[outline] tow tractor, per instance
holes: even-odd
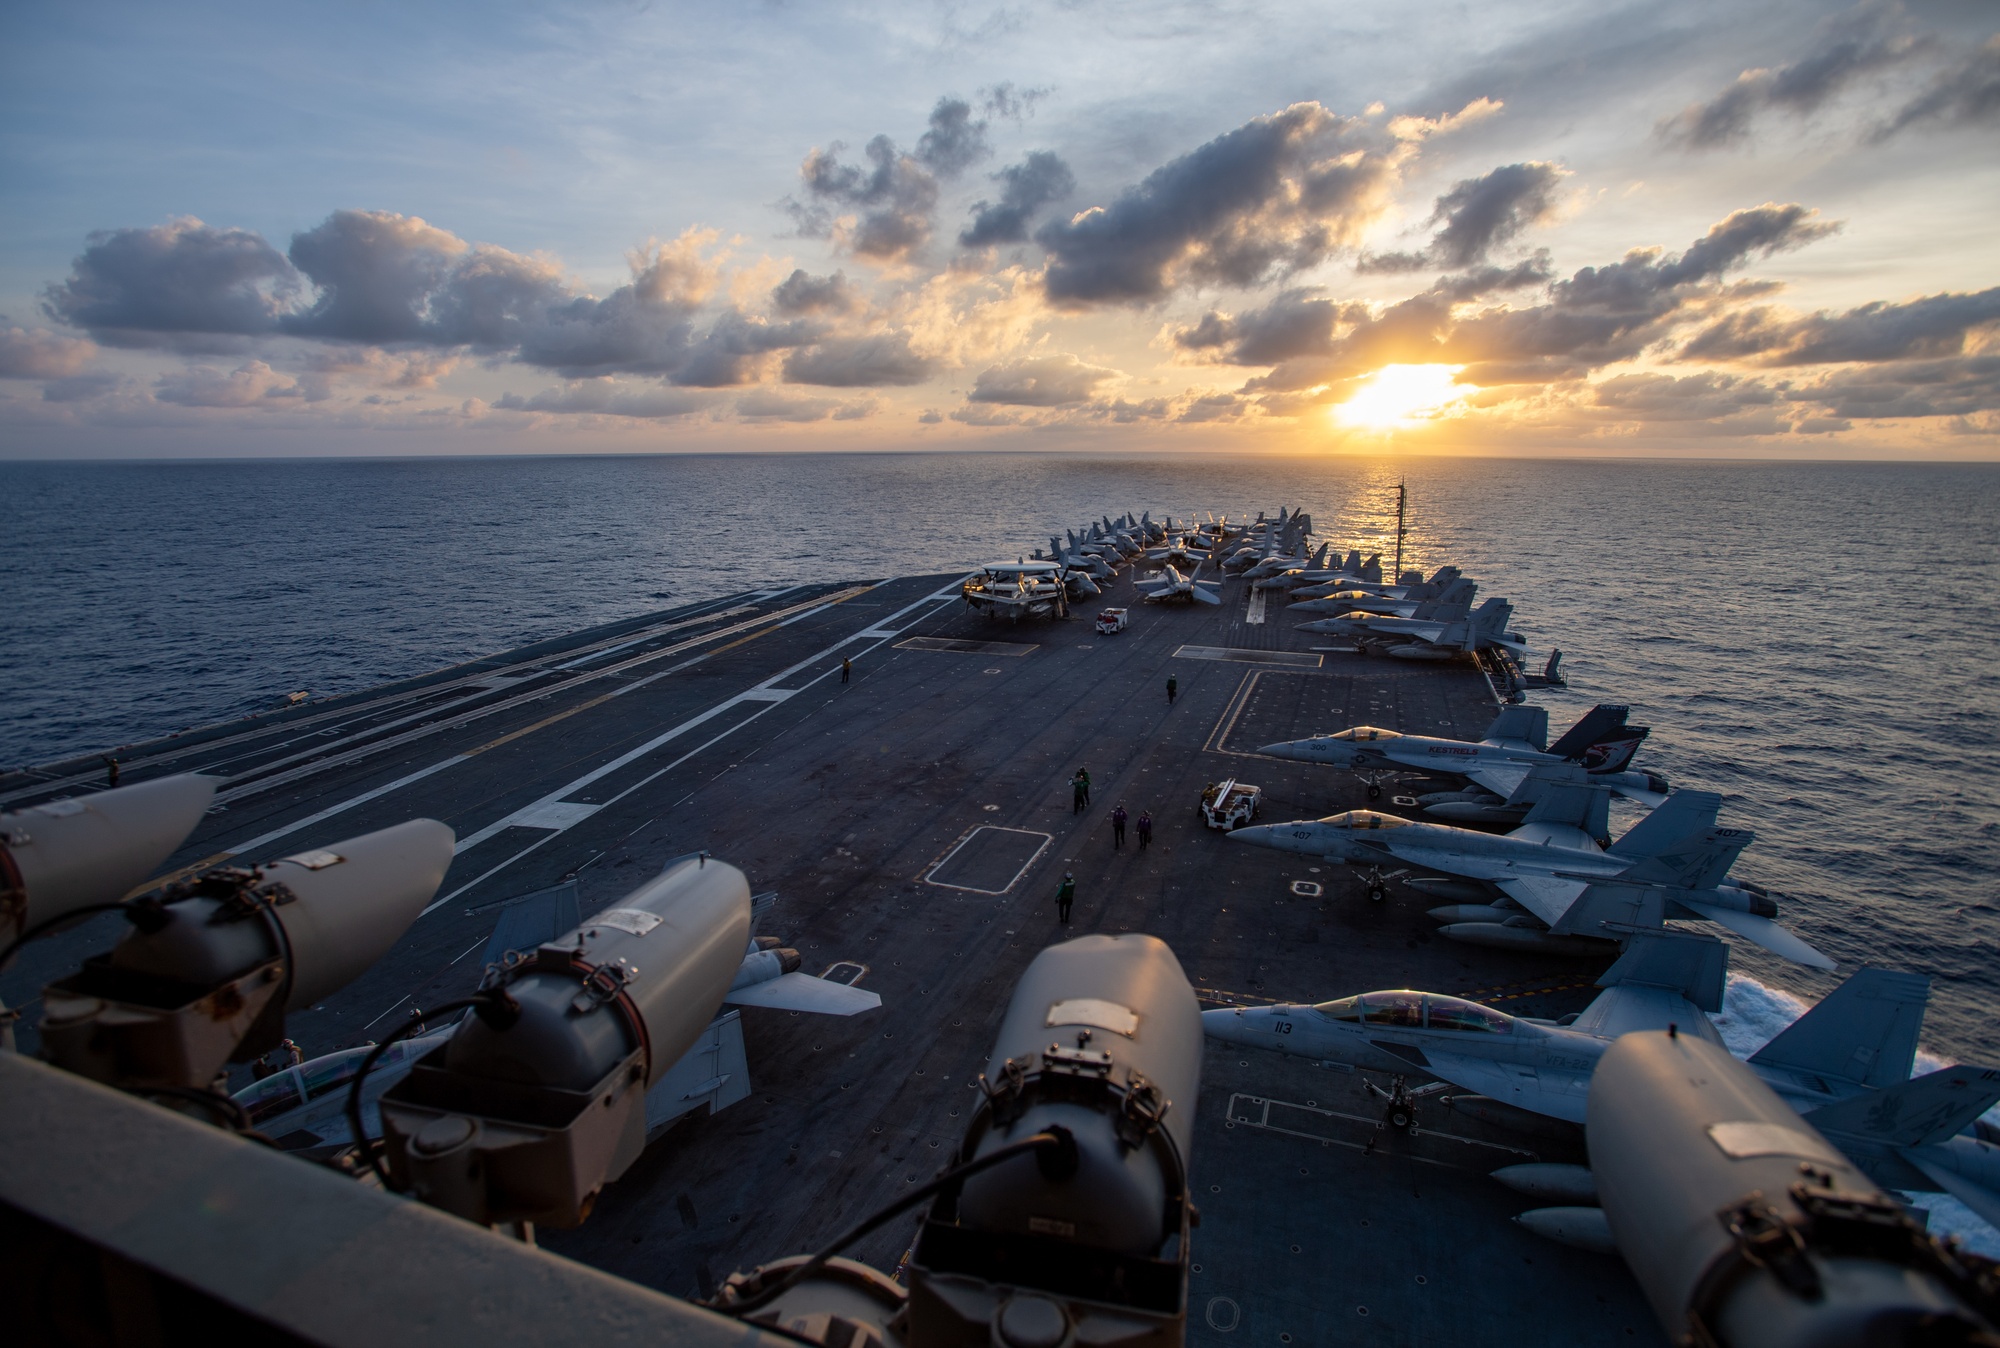
[[[1096,631],[1100,634],[1108,635],[1125,629],[1128,622],[1128,609],[1120,607],[1107,607],[1099,611],[1096,620]]]
[[[1262,787],[1226,778],[1223,782],[1208,785],[1203,791],[1201,808],[1204,819],[1209,827],[1229,831],[1249,823],[1261,810]]]

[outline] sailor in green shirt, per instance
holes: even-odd
[[[1066,871],[1057,893],[1059,922],[1067,925],[1070,921],[1071,909],[1075,892],[1075,883],[1072,873]]]

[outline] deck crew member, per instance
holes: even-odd
[[[1122,850],[1125,838],[1128,815],[1121,802],[1115,807],[1110,816],[1113,832],[1114,850]]]
[[[1153,824],[1152,817],[1149,810],[1142,810],[1136,822],[1137,843],[1140,850],[1148,849],[1152,838]]]
[[[1085,776],[1079,771],[1071,780],[1073,791],[1073,815],[1084,812],[1087,804],[1087,788]]]
[[[1177,693],[1177,677],[1170,674],[1166,682],[1166,694],[1170,707],[1174,703]]]
[[[850,680],[852,664],[851,658],[844,657],[842,661],[841,670],[841,682],[843,685],[848,684]]]
[[[1075,890],[1075,883],[1072,873],[1066,871],[1057,893],[1058,918],[1060,924],[1069,924],[1071,919],[1071,911]]]

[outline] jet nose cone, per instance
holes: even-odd
[[[1296,740],[1295,741],[1279,742],[1263,746],[1257,750],[1259,754],[1288,759],[1306,759],[1317,756],[1311,752],[1312,740]]]
[[[1219,1008],[1201,1012],[1204,1035],[1229,1043],[1250,1044],[1257,1042],[1263,1026],[1264,1013],[1256,1009],[1232,1008]]]

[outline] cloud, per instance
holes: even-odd
[[[782,376],[790,383],[835,387],[906,386],[923,382],[932,372],[931,363],[911,350],[907,333],[885,332],[872,335],[830,338],[812,346],[793,351],[785,360]]]
[[[786,280],[772,290],[773,307],[784,314],[837,313],[849,312],[861,306],[862,300],[857,290],[849,284],[843,271],[824,277],[813,277],[802,269],[795,269]]]
[[[1714,148],[1747,140],[1757,115],[1772,108],[1802,117],[1813,112],[1859,77],[1897,65],[1923,49],[1924,44],[1904,31],[1898,6],[1869,1],[1824,23],[1808,53],[1794,63],[1775,69],[1756,68],[1744,70],[1733,84],[1708,101],[1695,104],[1657,125],[1655,134],[1668,143],[1695,150]]]
[[[776,323],[732,309],[719,315],[704,338],[694,346],[670,376],[675,384],[706,387],[734,386],[754,382],[760,377],[771,353],[812,343],[821,337],[820,325],[805,319]]]
[[[960,245],[972,248],[1027,241],[1027,225],[1038,208],[1068,196],[1076,189],[1073,171],[1056,155],[1047,151],[1031,151],[1019,165],[1008,166],[992,177],[1003,186],[998,204],[982,200],[973,203],[973,222],[959,236]]]
[[[595,414],[637,419],[658,419],[680,417],[706,410],[714,405],[712,396],[661,387],[635,387],[606,377],[574,382],[524,398],[506,393],[493,406],[499,410],[542,413]]]
[[[286,316],[285,330],[300,335],[368,343],[428,340],[434,335],[426,310],[432,295],[444,289],[456,262],[469,248],[462,240],[419,219],[384,212],[337,210],[319,227],[294,235],[289,252],[291,263],[319,289],[318,297],[306,312]]]
[[[941,178],[954,177],[987,153],[985,121],[973,121],[970,106],[960,100],[944,98],[935,106],[914,153],[904,154],[887,135],[877,135],[862,149],[866,166],[841,163],[842,143],[812,150],[801,165],[800,176],[809,202],[788,201],[787,207],[803,237],[831,236],[860,256],[891,260],[904,258],[928,241]],[[841,209],[854,212],[851,223],[834,214]]]
[[[124,386],[126,381],[120,376],[104,372],[88,372],[48,380],[42,387],[42,400],[51,403],[72,403],[86,401],[112,392]]]
[[[43,307],[52,319],[85,330],[105,345],[128,347],[172,346],[199,350],[207,339],[274,332],[300,282],[294,267],[257,233],[238,229],[213,229],[194,217],[181,217],[159,226],[93,232],[66,280],[46,288]]]
[[[1899,110],[1897,114],[1874,132],[1874,139],[1883,139],[1918,122],[1935,121],[1947,125],[1979,125],[2000,122],[2000,33],[1988,38],[1972,55],[1942,71],[1925,92]]]
[[[1335,348],[1335,329],[1368,320],[1370,307],[1360,302],[1326,300],[1317,289],[1293,289],[1282,293],[1265,306],[1236,318],[1210,310],[1195,326],[1172,333],[1173,343],[1185,350],[1213,350],[1230,363],[1242,365],[1272,365],[1301,356],[1330,356]]]
[[[1706,420],[1731,416],[1750,408],[1769,408],[1780,402],[1779,392],[1760,382],[1707,371],[1683,377],[1652,373],[1638,373],[1610,378],[1590,386],[1595,406],[1649,421],[1668,420]]]
[[[574,378],[619,373],[665,374],[677,369],[689,358],[695,315],[716,287],[717,271],[701,252],[715,237],[709,232],[689,231],[671,243],[654,245],[630,258],[633,281],[601,300],[581,295],[538,311],[522,329],[516,358]]]
[[[50,379],[72,377],[80,374],[99,349],[89,340],[69,337],[44,329],[11,328],[0,330],[0,378],[27,379]]]
[[[1099,384],[1121,376],[1116,370],[1088,365],[1072,354],[1065,353],[1031,358],[1015,362],[991,366],[979,374],[967,401],[975,403],[1033,407],[1054,407],[1089,402]]]
[[[188,407],[209,408],[241,408],[270,405],[273,401],[303,398],[304,392],[296,381],[275,371],[265,362],[253,360],[228,373],[209,367],[199,367],[161,377],[156,383],[153,397],[159,401]]]
[[[1968,415],[2000,408],[2000,354],[1939,360],[1902,362],[1887,366],[1861,366],[1833,372],[1818,382],[1792,390],[1795,399],[1820,405],[1840,419],[1877,419]]]
[[[1877,301],[1836,315],[1824,312],[1800,318],[1767,307],[1726,315],[1694,337],[1679,352],[1683,359],[1752,359],[1771,366],[1890,361],[1953,356],[1964,352],[1970,335],[2000,323],[2000,286],[1974,293],[1944,293],[1898,304]]]
[[[1688,316],[1688,306],[1698,298],[1716,298],[1719,278],[1748,259],[1811,242],[1835,229],[1803,206],[1768,204],[1731,213],[1677,257],[1666,258],[1656,249],[1635,249],[1614,265],[1583,268],[1548,287],[1546,303],[1463,311],[1467,296],[1540,276],[1540,259],[1495,276],[1445,277],[1433,288],[1354,322],[1350,329],[1316,354],[1303,341],[1267,375],[1249,382],[1245,389],[1257,392],[1294,392],[1356,377],[1390,363],[1461,365],[1460,381],[1477,387],[1579,378],[1593,370],[1633,358]],[[1338,314],[1322,311],[1329,318],[1352,319],[1351,309]]]
[[[1442,221],[1444,226],[1433,239],[1431,255],[1449,267],[1466,267],[1484,261],[1492,247],[1510,242],[1531,225],[1546,219],[1553,211],[1555,190],[1567,171],[1551,163],[1532,161],[1500,166],[1482,177],[1461,181],[1436,201],[1433,222]]]
[[[1187,282],[1248,286],[1275,274],[1310,266],[1357,239],[1361,229],[1383,211],[1401,159],[1431,124],[1417,124],[1391,136],[1364,119],[1338,117],[1317,103],[1301,103],[1238,128],[1163,166],[1111,203],[1043,226],[1034,237],[1051,255],[1044,284],[1048,299],[1062,307],[1153,303]]]

